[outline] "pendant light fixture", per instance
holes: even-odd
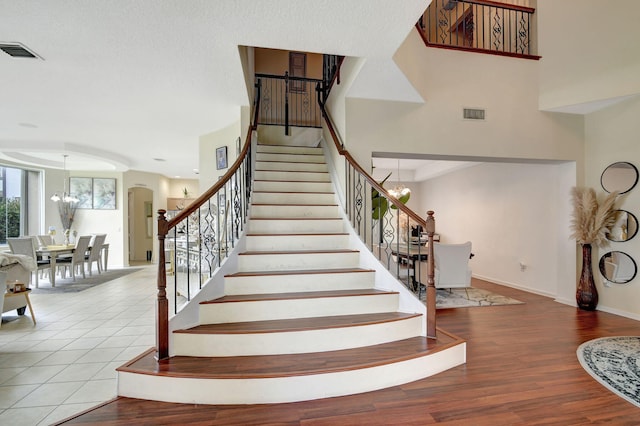
[[[65,154],[63,156],[63,171],[64,175],[63,180],[63,192],[61,197],[56,191],[50,198],[51,200],[55,202],[63,201],[67,203],[77,203],[79,200],[71,195],[71,194],[67,192],[67,185],[66,187],[67,181],[66,160],[69,155]]]
[[[405,203],[409,199],[410,193],[410,189],[401,183],[400,172],[400,159],[398,159],[397,180],[397,185],[393,189],[389,190],[390,195],[399,200]]]

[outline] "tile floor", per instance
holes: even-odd
[[[152,264],[142,270],[78,293],[54,294],[34,294],[30,296],[37,322],[34,327],[29,314],[19,318],[15,311],[3,314],[4,320],[0,329],[0,425],[47,425],[115,397],[117,392],[115,369],[155,344],[155,293],[156,269]]]

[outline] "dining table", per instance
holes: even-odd
[[[36,256],[43,258],[48,257],[50,261],[50,268],[49,279],[52,287],[55,287],[56,265],[56,260],[59,256],[68,254],[72,254],[75,250],[75,245],[72,244],[68,245],[52,245],[39,247],[36,251]]]

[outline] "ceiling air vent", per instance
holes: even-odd
[[[463,110],[463,119],[468,120],[485,120],[485,110],[483,109],[465,108]]]
[[[0,49],[9,55],[13,57],[22,58],[38,58],[40,57],[28,49],[23,45],[19,43],[0,43]]]

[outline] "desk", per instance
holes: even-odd
[[[42,247],[36,250],[36,256],[48,256],[50,259],[50,272],[49,276],[50,282],[52,287],[55,287],[56,265],[56,259],[59,255],[64,254],[72,254],[75,249],[75,245],[54,245],[50,246]]]

